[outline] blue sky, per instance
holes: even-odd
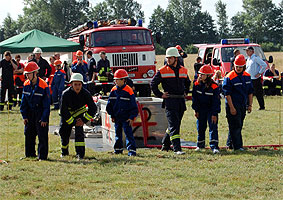
[[[4,3],[3,2],[0,8],[0,23],[1,25],[4,19],[7,15],[9,13],[14,20],[16,20],[18,15],[23,13],[22,12],[22,8],[24,7],[23,2],[22,0],[9,0]],[[149,22],[149,19],[152,14],[154,9],[159,5],[161,5],[161,7],[165,9],[166,8],[168,4],[168,0],[135,0],[142,5],[142,10],[143,10],[145,14],[146,26]],[[229,17],[230,18],[235,15],[238,11],[242,11],[242,1],[240,0],[223,0],[221,1],[227,4],[227,13]],[[202,10],[204,11],[208,11],[213,18],[215,21],[216,19],[215,8],[214,4],[218,1],[216,0],[201,0]],[[94,5],[97,3],[104,1],[102,0],[90,0],[91,4]],[[277,6],[281,0],[273,0],[273,1]]]

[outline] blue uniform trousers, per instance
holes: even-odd
[[[25,156],[28,157],[36,157],[35,147],[36,141],[36,137],[38,134],[38,141],[39,139],[38,148],[38,158],[44,160],[46,160],[48,155],[48,128],[49,130],[48,124],[44,127],[41,126],[40,121],[40,116],[42,115],[39,115],[38,111],[30,111],[29,110],[27,120],[28,118],[28,123],[26,124],[24,129],[25,139]]]
[[[211,116],[212,118],[212,113],[204,111],[200,111],[199,113],[199,117],[197,120],[198,139],[197,143],[197,147],[201,148],[205,148],[205,133],[207,126],[207,122],[209,125],[209,130],[210,148],[213,149],[219,149],[218,144],[218,123],[212,123]]]
[[[227,141],[227,145],[235,150],[239,149],[243,147],[242,135],[241,133],[245,117],[246,113],[246,107],[244,106],[240,106],[234,105],[235,109],[236,109],[237,113],[236,115],[232,115],[230,112],[230,109],[227,105],[226,108],[226,115],[229,127],[229,132]]]
[[[61,95],[62,97],[62,92],[59,92],[58,88],[54,87],[54,88],[52,92],[52,96],[54,107],[54,109],[59,109],[60,105]]]
[[[129,150],[128,155],[136,155],[136,145],[132,130],[132,128],[129,124],[129,122],[123,121],[125,122],[121,122],[117,121],[119,122],[115,122],[115,137],[114,152],[117,153],[122,153],[123,149],[122,133],[122,129],[123,129],[126,137],[126,145],[128,152]]]
[[[61,137],[61,141],[62,149],[61,147],[62,153],[62,155],[69,155],[69,151],[68,149],[69,145],[69,141],[73,125],[71,125],[67,124],[64,120],[61,119],[59,133]],[[81,158],[83,158],[85,154],[85,149],[84,134],[83,127],[81,126],[75,126],[75,145],[76,155],[80,157]]]
[[[179,108],[174,109],[170,109],[166,108],[165,113],[166,111],[166,115],[168,122],[168,127],[164,137],[163,136],[162,142],[163,146],[167,147],[171,147],[170,146],[172,142],[174,152],[181,151],[180,136],[180,127],[182,118],[184,113],[184,109]]]

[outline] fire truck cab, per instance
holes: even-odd
[[[210,64],[212,67],[214,71],[220,70],[221,72],[222,77],[224,77],[227,73],[231,71],[231,62],[234,56],[233,52],[235,49],[239,49],[241,54],[243,54],[247,59],[247,57],[246,53],[244,49],[250,46],[254,47],[255,53],[255,54],[265,61],[266,62],[271,63],[273,62],[273,58],[274,57],[270,56],[268,62],[267,60],[262,49],[259,44],[254,43],[250,43],[249,39],[245,38],[238,38],[236,39],[222,39],[220,44],[197,44],[193,45],[195,46],[199,49],[198,54],[198,56],[202,58],[202,63],[205,64]]]
[[[84,51],[90,50],[94,53],[92,54],[97,63],[100,59],[99,53],[102,51],[106,52],[107,59],[110,61],[110,66],[114,74],[117,69],[124,69],[128,72],[129,76],[133,81],[136,89],[140,96],[151,96],[150,83],[156,72],[155,48],[151,32],[149,29],[142,27],[142,22],[140,19],[137,26],[135,26],[137,22],[132,19],[130,20],[101,21],[89,22],[71,31],[71,37],[69,40],[79,43],[83,46]]]

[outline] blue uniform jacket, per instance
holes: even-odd
[[[123,87],[114,86],[112,89],[110,93],[106,108],[107,113],[113,118],[117,121],[123,122],[129,119],[134,119],[138,114],[138,110],[133,90],[127,85],[121,86]]]
[[[30,80],[26,80],[24,84],[22,99],[22,101],[20,109],[23,119],[27,119],[28,113],[31,111],[36,111],[41,118],[39,119],[43,122],[48,122],[50,113],[50,93],[49,88],[46,82],[40,78],[38,78],[33,90],[32,84],[31,86]]]
[[[51,90],[54,90],[56,88],[58,90],[58,94],[62,94],[63,91],[65,87],[65,83],[66,75],[65,71],[61,69],[62,70],[57,70],[54,75],[51,85]]]
[[[88,67],[87,62],[83,60],[83,66],[82,64],[78,64],[78,61],[76,60],[74,61],[73,62],[71,67],[72,71],[72,72],[77,73],[78,73],[82,74],[84,82],[87,82],[87,78],[86,74],[88,73]]]
[[[192,96],[192,108],[197,112],[205,111],[210,112],[211,112],[213,116],[217,116],[220,112],[221,110],[220,93],[218,85],[216,83],[212,83],[212,85],[208,88],[206,87],[204,83],[200,83],[197,81],[196,80],[193,87]]]
[[[225,96],[230,95],[232,99],[232,102],[234,106],[244,106],[244,108],[247,104],[248,99],[248,95],[253,93],[253,87],[250,74],[246,72],[245,71],[239,74],[234,71],[236,70],[234,70],[229,73],[225,77],[222,85],[224,94]],[[226,106],[228,106],[227,99],[226,102]]]

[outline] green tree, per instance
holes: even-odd
[[[113,19],[127,19],[131,18],[138,19],[144,19],[144,13],[141,9],[142,5],[133,0],[106,0],[107,4],[107,7],[110,12],[109,16]]]
[[[88,15],[91,20],[108,20],[110,18],[109,13],[110,13],[110,9],[107,6],[107,2],[105,1],[100,3],[99,3],[94,6],[95,7],[90,8],[90,10],[89,15]]]
[[[245,20],[244,15],[246,15],[242,12],[238,12],[236,15],[231,18],[231,33],[232,37],[249,37],[248,35],[248,31],[247,31],[248,29],[245,24]]]
[[[228,18],[226,10],[226,4],[224,3],[220,0],[218,0],[215,5],[216,9],[217,16],[218,32],[220,38],[225,38],[227,37],[229,33],[228,22]]]
[[[9,38],[18,34],[17,22],[12,19],[9,13],[6,18],[4,20],[2,30],[3,28],[3,38],[4,40]]]
[[[154,10],[152,15],[151,15],[149,24],[148,28],[151,29],[153,36],[155,36],[157,32],[160,32],[163,36],[164,32],[165,24],[164,18],[165,20],[165,11],[159,4],[158,7],[155,9]]]

